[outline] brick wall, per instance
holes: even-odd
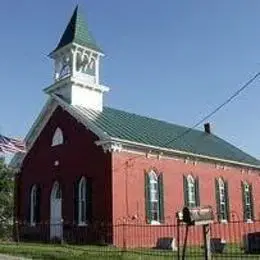
[[[165,226],[174,223],[175,219],[175,213],[183,208],[184,203],[183,186],[183,175],[191,174],[195,177],[199,177],[200,193],[200,205],[212,205],[215,213],[216,211],[215,186],[215,178],[222,177],[229,183],[229,191],[230,217],[232,221],[243,221],[243,212],[241,186],[241,180],[246,181],[253,184],[254,210],[256,219],[260,219],[260,202],[260,191],[260,182],[259,171],[255,171],[231,166],[225,167],[210,163],[188,161],[180,158],[167,158],[161,157],[159,160],[157,157],[149,158],[145,156],[138,156],[126,152],[122,153],[117,153],[113,154],[112,162],[113,174],[113,208],[114,224],[121,221],[125,221],[129,223],[146,225],[145,206],[144,173],[152,169],[163,174],[164,182],[164,202]],[[152,227],[149,231],[151,235],[150,240],[154,237],[157,237],[158,227]],[[115,228],[114,242],[121,241],[122,232],[117,232]],[[143,235],[135,228],[135,236],[137,240]],[[162,227],[160,232],[166,229]],[[146,244],[152,244],[148,240]],[[221,224],[222,232],[224,226]],[[132,156],[135,159],[131,160]]]
[[[86,129],[83,125],[79,123],[65,111],[58,107],[43,130],[25,159],[18,180],[17,196],[16,205],[20,205],[16,209],[17,219],[21,222],[28,220],[29,208],[29,199],[30,187],[34,184],[40,185],[41,189],[41,223],[48,223],[50,219],[50,196],[53,183],[58,180],[61,185],[62,191],[62,215],[65,223],[74,223],[74,184],[76,180],[82,176],[92,178],[93,190],[93,219],[97,220],[102,219],[106,221],[111,221],[112,216],[111,187],[111,159],[109,153],[105,154],[100,146],[98,148],[94,142],[98,139],[94,134]],[[52,138],[57,126],[62,129],[65,141],[63,145],[51,147]],[[54,162],[58,160],[60,165],[55,166]]]

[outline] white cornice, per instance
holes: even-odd
[[[187,152],[183,151],[165,148],[160,147],[156,146],[148,145],[123,139],[116,138],[112,138],[109,140],[104,140],[96,144],[98,144],[103,146],[107,143],[109,144],[116,143],[117,145],[121,145],[121,147],[120,151],[135,150],[139,150],[138,149],[146,153],[148,152],[151,153],[151,151],[157,153],[161,156],[164,154],[168,156],[178,156],[194,158],[199,159],[203,161],[207,161],[225,163],[229,165],[231,165],[242,166],[248,168],[260,169],[260,166],[256,165],[249,164],[236,161],[218,158],[204,155]]]
[[[96,90],[101,92],[105,92],[109,91],[109,87],[99,84],[93,84],[87,83],[82,79],[75,77],[71,77],[71,82],[82,87],[91,89]]]
[[[123,147],[122,148],[122,144],[120,142],[116,142],[108,140],[104,141],[95,141],[96,145],[101,146],[102,146],[102,147],[105,153],[106,152],[121,152]]]
[[[85,46],[83,46],[74,42],[71,44],[77,48],[89,51],[94,53],[98,55],[103,57],[104,55],[105,57],[104,53],[97,51],[93,49],[89,48]]]
[[[69,51],[72,47],[77,48],[89,51],[94,53],[101,57],[105,56],[104,53],[96,51],[96,50],[83,46],[74,42],[71,43],[62,47],[57,50],[50,53],[49,56],[50,58],[54,59],[58,56],[59,56],[64,53]]]
[[[98,91],[104,93],[102,92],[107,92],[109,91],[109,87],[102,85],[98,84],[94,84],[86,83],[83,79],[75,78],[77,77],[68,76],[56,82],[43,90],[44,92],[48,94],[51,93],[56,90],[68,85],[69,84],[73,84],[81,87],[90,89]]]

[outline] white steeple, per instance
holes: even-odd
[[[47,93],[54,93],[60,96],[72,105],[76,106],[77,105],[96,110],[102,111],[103,105],[103,93],[109,91],[109,88],[101,85],[99,81],[99,74],[100,58],[104,56],[101,50],[97,45],[94,39],[89,32],[87,24],[84,21],[78,10],[77,6],[71,19],[57,47],[49,56],[54,60],[54,84],[44,90]]]

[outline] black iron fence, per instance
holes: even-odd
[[[128,256],[132,259],[204,259],[204,243],[202,230],[202,226],[187,226],[181,223],[179,225],[176,223],[164,225],[151,225],[124,221],[114,224],[109,224],[99,221],[80,226],[68,223],[64,223],[52,225],[48,223],[44,223],[33,225],[29,225],[25,223],[16,223],[14,226],[14,239],[18,242],[35,242],[60,243],[64,246],[82,244],[77,250],[87,250],[92,253],[109,257],[116,254]],[[249,222],[235,221],[224,223],[217,223],[210,224],[211,237],[210,242],[212,255],[212,259],[248,259],[260,259],[260,220]],[[182,247],[186,238],[187,248]],[[185,257],[182,256],[185,252]]]

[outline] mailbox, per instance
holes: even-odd
[[[182,212],[183,218],[183,222],[184,222],[189,225],[206,225],[212,223],[213,223],[214,217],[212,207],[208,206],[203,206],[201,207],[193,207],[195,208],[184,207]]]

